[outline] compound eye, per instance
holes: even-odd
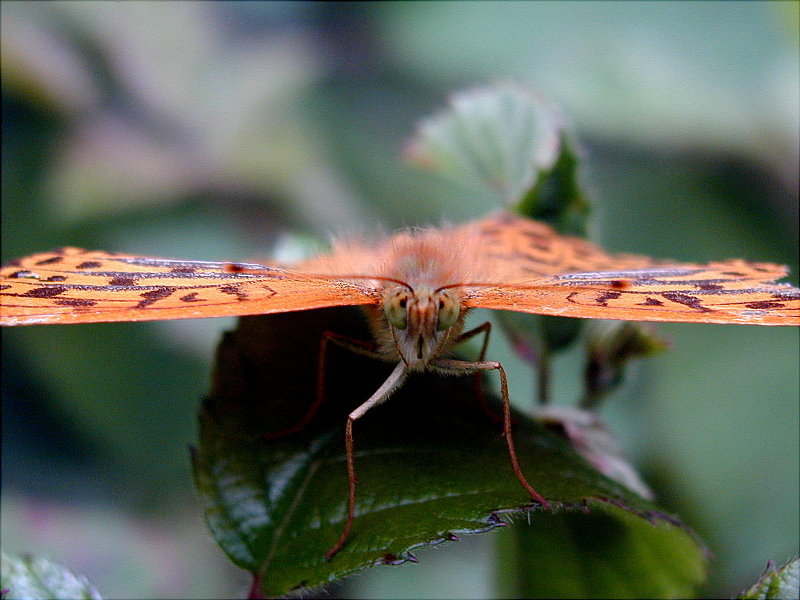
[[[437,330],[442,331],[448,329],[457,323],[460,313],[460,302],[445,290],[439,294],[439,303]]]
[[[384,312],[390,324],[397,329],[404,330],[407,326],[407,305],[409,294],[407,290],[397,290],[386,297],[384,301]]]

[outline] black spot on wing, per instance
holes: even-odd
[[[640,303],[639,304],[639,305],[646,306],[663,306],[664,304],[663,302],[657,299],[651,297],[647,297],[644,302]]]
[[[136,285],[136,278],[131,276],[116,276],[109,280],[108,285],[113,286],[125,286],[127,287]]]
[[[611,291],[606,291],[601,293],[597,296],[595,300],[597,304],[603,306],[607,306],[607,301],[610,300],[617,299],[621,296],[621,292]]]
[[[98,261],[83,261],[75,267],[78,269],[92,269],[99,268],[103,264]]]
[[[700,281],[693,284],[699,289],[708,292],[716,291],[726,289],[718,283],[710,281]]]
[[[63,261],[63,257],[61,256],[55,256],[47,259],[40,260],[35,263],[37,265],[46,265],[59,263]]]
[[[244,301],[250,298],[250,294],[238,284],[232,284],[216,287],[216,289],[220,292],[234,296],[240,301]],[[275,290],[266,285],[261,285],[259,288],[267,293],[261,292],[258,293],[258,297],[262,299],[271,297],[277,294]]]
[[[772,309],[783,308],[786,306],[780,302],[774,301],[758,301],[745,304],[746,308],[759,309]]]
[[[713,312],[712,310],[702,305],[702,301],[698,298],[690,294],[681,292],[672,292],[668,291],[661,294],[666,299],[676,303],[681,304],[701,312]]]
[[[168,297],[175,292],[175,288],[169,287],[164,287],[144,292],[140,294],[143,299],[136,306],[136,308],[145,308],[160,300]]]
[[[54,303],[58,305],[80,307],[88,307],[96,305],[98,303],[94,300],[82,299],[69,298],[64,299],[57,299]]]
[[[248,298],[248,294],[242,290],[239,285],[225,285],[218,288],[221,292],[231,295],[236,296],[237,300],[242,301],[246,300]]]
[[[51,298],[63,293],[68,289],[64,286],[48,286],[46,287],[40,287],[29,290],[27,292],[20,294],[21,297],[40,298]]]

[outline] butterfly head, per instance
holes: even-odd
[[[464,313],[461,304],[461,298],[455,290],[444,288],[435,289],[425,286],[414,288],[407,285],[387,289],[384,294],[383,311],[391,333],[391,341],[401,358],[411,369],[422,370],[447,347],[448,343],[456,338],[463,325]]]

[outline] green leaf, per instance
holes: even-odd
[[[344,548],[329,562],[324,555],[339,538],[346,514],[347,490],[343,432],[347,414],[366,399],[381,383],[393,366],[333,346],[329,351],[324,404],[312,421],[298,433],[267,441],[265,434],[286,429],[299,421],[314,398],[319,342],[324,329],[365,340],[368,332],[357,310],[327,309],[241,319],[238,330],[228,334],[220,345],[213,388],[201,411],[199,447],[193,452],[195,479],[213,536],[235,564],[251,572],[260,595],[277,596],[318,587],[373,566],[413,560],[412,549],[503,526],[506,512],[540,513],[513,474],[498,417],[501,410],[494,396],[490,415],[478,400],[471,377],[412,376],[401,390],[355,423],[354,432],[358,484],[356,520]],[[659,518],[656,507],[591,468],[564,440],[517,413],[514,434],[521,466],[532,485],[555,506],[543,516],[545,521],[565,511],[582,511],[590,499],[604,499],[648,518]]]
[[[541,97],[521,86],[502,84],[471,89],[454,95],[446,109],[421,123],[407,146],[407,156],[411,162],[439,173],[465,186],[476,187],[497,196],[499,203],[525,216],[550,223],[560,232],[585,235],[589,203],[578,177],[579,157],[557,111]]]
[[[561,138],[561,126],[558,116],[543,100],[524,88],[509,84],[476,88],[455,94],[444,111],[422,123],[407,147],[408,158],[414,163],[438,172],[462,185],[477,187],[496,195],[502,204],[510,206],[519,202],[536,183],[541,172],[549,172],[558,161]]]
[[[0,586],[3,600],[22,599],[29,600],[59,598],[64,599],[77,599],[100,600],[101,596],[88,582],[84,577],[76,575],[64,567],[41,557],[25,556],[19,557],[2,552],[0,556],[0,565],[2,573],[0,577]]]
[[[572,141],[565,131],[560,131],[559,156],[551,168],[540,170],[533,186],[528,189],[515,208],[516,212],[534,219],[550,223],[559,233],[583,236],[587,235],[587,219],[590,208],[589,200],[582,187],[578,174],[579,158]]]
[[[567,511],[553,515],[530,513],[530,524],[523,522],[514,526],[513,536],[502,538],[501,553],[498,569],[501,596],[524,598],[671,598],[694,597],[705,579],[707,560],[703,549],[691,532],[669,518],[659,519],[653,512],[644,520],[634,513],[609,503],[593,500],[588,502],[586,512]]]
[[[800,597],[800,558],[795,557],[776,570],[773,561],[769,561],[768,565],[755,585],[740,594],[738,598],[744,600],[760,600],[795,599]]]

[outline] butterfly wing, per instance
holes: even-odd
[[[312,276],[263,265],[171,260],[85,251],[75,248],[66,248],[50,253],[38,254],[11,262],[0,270],[0,325],[11,325],[158,320],[248,315],[303,310],[323,307],[370,304],[378,302],[376,293],[363,285]]]
[[[473,235],[480,235],[485,242],[485,262],[480,271],[491,274],[486,283],[499,282],[494,285],[479,285],[468,290],[464,302],[465,306],[574,317],[645,321],[728,323],[768,325],[800,325],[800,289],[775,281],[787,275],[787,268],[779,265],[732,260],[701,265],[674,263],[634,255],[610,254],[582,239],[559,235],[547,225],[507,214],[497,214],[473,224]]]
[[[441,242],[455,246],[472,244],[478,239],[480,252],[475,255],[481,279],[465,293],[464,306],[576,317],[650,321],[682,321],[776,325],[800,325],[800,290],[774,281],[786,275],[785,266],[736,260],[699,265],[670,263],[636,255],[610,254],[580,238],[561,236],[547,225],[502,212],[442,234]],[[260,265],[185,261],[118,255],[69,248],[14,261],[0,270],[0,325],[152,320],[252,315],[336,306],[377,304],[380,294],[367,282],[312,275]],[[374,259],[367,253],[354,263],[351,248],[342,255],[332,254],[324,265],[331,274],[339,270],[368,272],[357,267]]]
[[[480,271],[490,277],[501,278],[504,283],[522,283],[556,274],[596,271],[611,271],[629,269],[643,269],[668,263],[651,257],[628,254],[610,254],[583,238],[561,235],[547,224],[505,212],[501,212],[453,230],[455,235],[462,236],[464,240],[480,239]]]

